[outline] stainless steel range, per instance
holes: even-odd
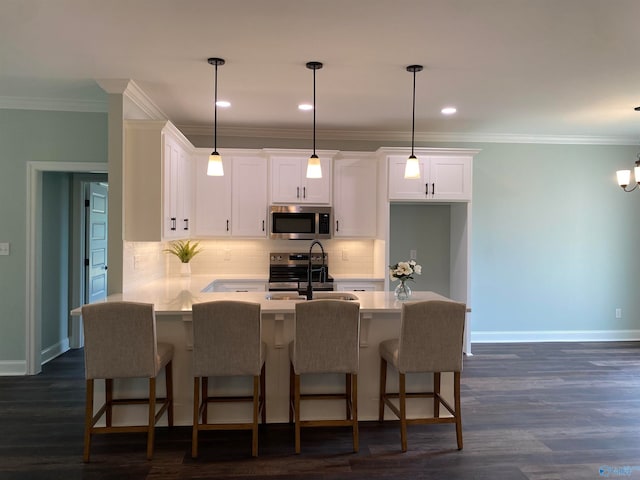
[[[288,253],[276,252],[270,254],[269,279],[269,291],[295,291],[303,295],[307,292],[309,253]],[[314,291],[330,291],[334,290],[334,279],[329,275],[328,264],[328,254],[324,252],[324,260],[321,253],[311,253],[312,277],[312,286]]]

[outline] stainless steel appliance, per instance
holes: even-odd
[[[324,261],[321,253],[303,253],[286,253],[276,252],[270,254],[269,279],[269,283],[268,287],[269,291],[288,291],[297,292],[302,295],[306,295],[307,291],[307,285],[309,258],[311,258],[312,272],[312,287],[314,291],[334,291],[334,279],[329,275],[328,264],[328,254],[324,252]],[[324,269],[320,268],[324,265]]]
[[[326,239],[331,238],[331,225],[332,207],[297,205],[292,205],[288,206],[280,205],[274,205],[270,207],[270,238],[275,239],[285,239],[308,240]]]

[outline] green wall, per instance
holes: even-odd
[[[0,361],[24,361],[26,348],[25,336],[26,268],[26,184],[27,161],[48,162],[107,162],[107,115],[103,113],[90,113],[31,111],[0,109],[0,166],[2,173],[0,177],[0,242],[11,242],[11,252],[10,256],[0,256]]]
[[[625,193],[616,185],[615,170],[632,167],[639,147],[545,145],[525,144],[485,144],[474,162],[471,296],[473,312],[473,331],[520,331],[611,330],[640,329],[640,295],[636,292],[640,281],[640,257],[636,254],[640,236],[640,192]],[[615,319],[615,308],[622,308],[622,319]]]

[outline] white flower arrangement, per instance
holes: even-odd
[[[403,261],[399,262],[394,265],[389,265],[390,271],[389,270],[391,282],[392,281],[400,280],[403,284],[406,280],[413,280],[413,274],[421,275],[422,265],[418,265],[414,259],[409,261]]]

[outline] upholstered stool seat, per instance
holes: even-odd
[[[166,410],[169,426],[173,426],[173,396],[172,373],[173,345],[157,342],[155,317],[153,305],[129,302],[108,302],[83,306],[82,311],[85,345],[84,350],[85,358],[86,396],[84,449],[84,461],[88,463],[90,456],[91,435],[96,434],[126,432],[147,432],[147,458],[151,459],[153,455],[155,425]],[[146,425],[113,426],[113,407],[118,405],[135,404],[148,403],[148,420]],[[114,379],[123,378],[149,378],[149,394],[147,399],[113,398]],[[94,379],[105,379],[105,402],[94,416]],[[166,396],[162,398],[156,398],[156,378],[163,367],[165,372]],[[106,426],[95,427],[104,414]],[[157,404],[160,408],[156,411]]]
[[[213,301],[193,305],[193,366],[194,388],[192,444],[192,458],[198,457],[198,431],[203,430],[252,430],[252,456],[258,456],[258,417],[261,413],[261,422],[266,424],[265,379],[265,360],[267,349],[265,343],[261,341],[261,306],[257,303],[234,301]],[[208,404],[223,402],[253,402],[252,422],[218,423],[210,423],[208,416]],[[212,395],[209,391],[208,377],[249,376],[253,377],[253,395],[232,396]],[[203,396],[200,402],[200,390]]]
[[[407,424],[455,423],[458,449],[463,449],[462,428],[460,406],[460,377],[463,361],[463,343],[466,308],[464,304],[447,301],[406,302],[402,307],[400,338],[382,341],[379,345],[379,352],[381,357],[380,376],[379,421],[384,421],[385,404],[400,419],[401,433],[401,447],[403,452],[407,450]],[[433,398],[433,417],[407,419],[406,406],[406,398]],[[406,373],[433,373],[433,391],[406,393]],[[454,404],[453,408],[440,394],[441,372],[453,372],[454,386]],[[399,393],[386,393],[386,377],[388,364],[395,368],[399,375]],[[440,405],[444,406],[451,416],[440,417]],[[398,406],[391,400],[398,399]]]
[[[353,451],[357,452],[359,448],[357,407],[357,376],[359,365],[359,304],[351,301],[337,300],[314,300],[296,304],[295,317],[295,332],[294,341],[289,344],[290,372],[290,398],[289,421],[295,423],[295,451],[300,454],[300,441],[301,427],[348,426],[352,427]],[[336,399],[344,400],[346,405],[346,418],[334,420],[300,420],[301,400],[319,400]],[[300,375],[316,373],[334,373],[345,374],[345,393],[309,394],[302,394],[300,390]]]

